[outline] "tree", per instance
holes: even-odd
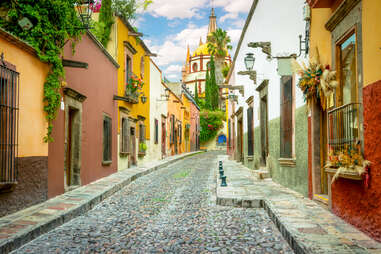
[[[195,95],[194,96],[196,104],[200,105],[199,104],[199,99],[198,94],[197,83],[195,83],[194,90]]]
[[[211,107],[211,94],[210,83],[209,72],[209,68],[207,68],[206,76],[205,81],[205,107],[206,109],[210,109]]]
[[[102,3],[100,11],[99,18],[98,22],[95,23],[95,32],[94,32],[96,36],[100,41],[105,48],[107,48],[107,45],[110,39],[111,29],[113,22],[114,24],[111,6],[113,1],[109,0],[103,0]]]
[[[213,55],[211,56],[210,65],[209,83],[210,101],[210,108],[211,110],[215,110],[218,109],[219,101],[219,88],[216,82],[216,71],[214,59]]]
[[[146,10],[148,6],[152,3],[152,0],[145,0],[141,1],[133,0],[102,0],[102,2],[98,22],[94,22],[94,29],[92,30],[95,35],[101,42],[106,49],[107,45],[110,39],[111,29],[114,22],[113,17],[114,13],[119,16],[128,21],[136,19],[136,14],[139,9]],[[137,33],[137,28],[134,28],[136,31]],[[138,37],[137,40],[141,40]]]
[[[211,55],[215,56],[216,74],[216,79],[217,85],[222,85],[223,81],[223,76],[222,71],[224,66],[224,62],[225,58],[228,54],[228,49],[232,49],[231,43],[231,39],[228,35],[226,31],[221,29],[222,28],[218,28],[216,31],[211,33],[212,34],[208,36],[208,45],[207,43],[208,50]]]

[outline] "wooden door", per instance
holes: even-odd
[[[267,99],[267,95],[266,95],[261,98],[260,107],[260,121],[261,141],[261,148],[262,146],[261,155],[261,163],[262,165],[266,165],[266,161],[268,153],[268,114]]]
[[[134,165],[136,165],[136,129],[135,127],[131,127],[130,130],[130,151],[129,166]]]
[[[162,158],[165,157],[166,153],[166,126],[165,119],[162,119],[162,124],[161,139],[162,145],[161,143]]]

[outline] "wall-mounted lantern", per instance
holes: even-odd
[[[141,99],[141,101],[144,105],[147,101],[147,96],[144,95],[144,94],[140,97]]]
[[[76,3],[76,8],[80,19],[83,25],[84,26],[79,29],[90,29],[91,17],[93,12],[94,6],[94,0],[79,0],[77,4]]]
[[[247,71],[249,71],[253,70],[254,65],[255,61],[254,54],[252,53],[247,53],[246,57],[244,59],[245,64]]]

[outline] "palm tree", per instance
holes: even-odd
[[[217,86],[218,85],[222,85],[223,81],[223,76],[222,71],[224,67],[224,62],[225,58],[228,54],[228,49],[230,50],[232,49],[230,36],[228,36],[227,31],[223,30],[219,27],[216,31],[211,33],[208,37],[208,43],[207,45],[209,53],[215,57],[216,77]]]

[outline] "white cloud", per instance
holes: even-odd
[[[227,0],[216,0],[215,2],[215,6],[218,7],[223,7],[226,12],[229,13],[248,13],[252,4],[253,0],[233,0],[235,1]]]
[[[171,65],[164,71],[167,73],[173,73],[177,74],[181,72],[181,70],[182,66],[174,64],[175,65]]]
[[[210,0],[155,0],[148,8],[148,12],[155,16],[161,16],[165,17],[169,19],[180,18],[180,19],[189,18],[200,17],[198,11],[203,8]]]
[[[231,24],[235,27],[242,29],[243,29],[244,26],[246,21],[245,19],[238,19],[231,22]]]

